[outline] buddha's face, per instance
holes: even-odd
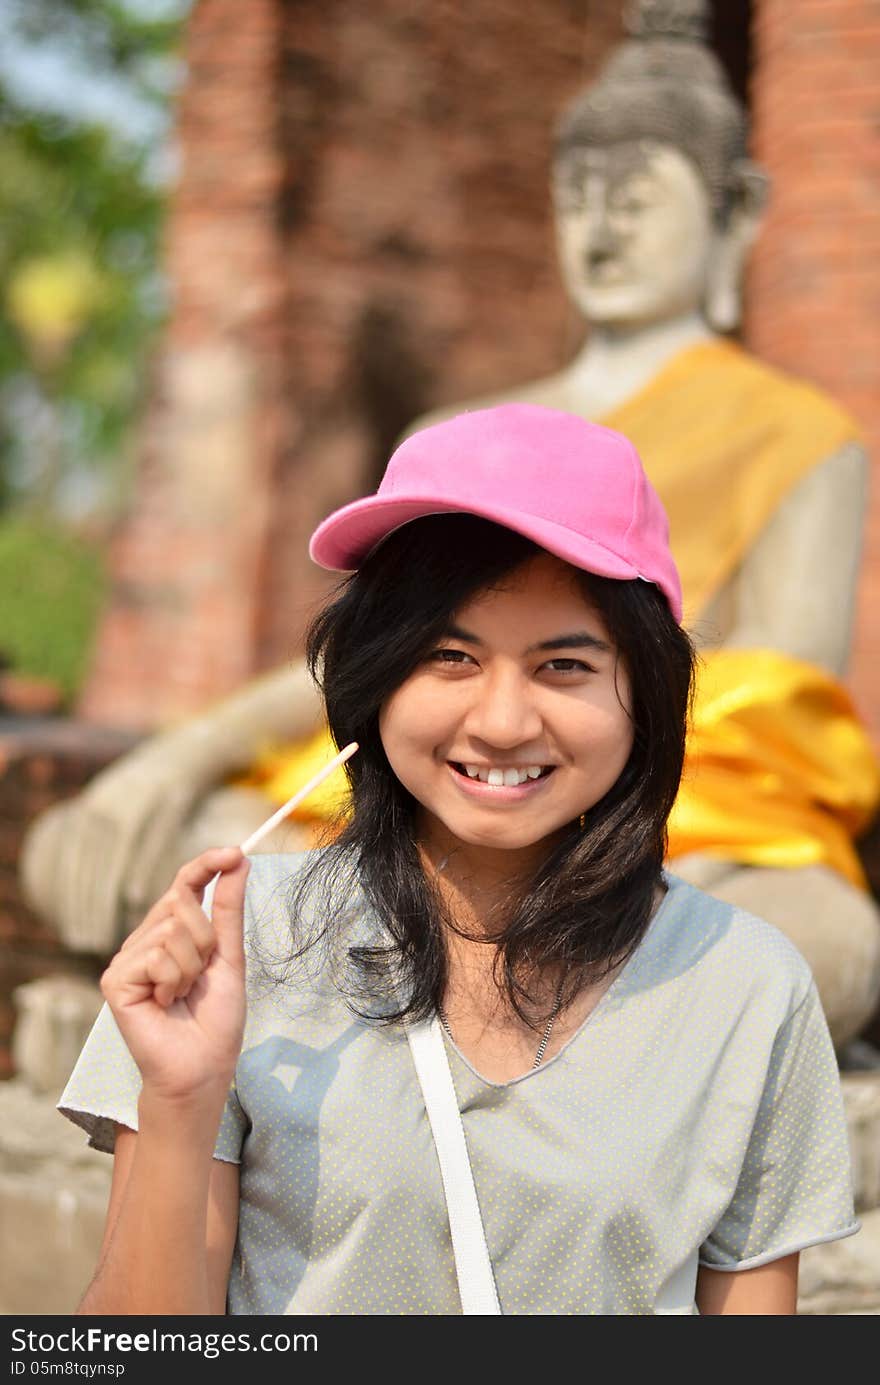
[[[639,326],[664,321],[701,308],[715,239],[709,194],[695,165],[672,145],[640,141],[571,151],[556,162],[554,180],[558,246],[564,280],[570,296],[587,319],[598,324]]]

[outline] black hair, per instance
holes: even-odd
[[[327,840],[294,880],[289,901],[292,919],[303,919],[302,903],[317,881],[323,885],[317,936],[299,932],[291,958],[302,957],[319,937],[336,940],[349,925],[352,887],[356,884],[382,928],[369,942],[343,947],[346,981],[340,983],[354,1012],[388,1023],[429,1017],[442,1005],[448,972],[444,930],[456,925],[422,863],[415,836],[417,802],[392,771],[379,734],[379,710],[436,643],[453,613],[477,592],[495,587],[528,560],[546,551],[528,538],[480,517],[458,512],[429,515],[408,523],[387,536],[356,571],[340,583],[306,630],[306,659],[323,696],[329,730],[339,748],[356,739],[360,750],[344,765],[351,792],[342,814],[327,830]],[[666,850],[666,821],[679,788],[693,688],[694,648],[659,589],[648,581],[608,579],[571,567],[583,596],[597,608],[630,678],[633,743],[627,763],[610,790],[569,828],[529,881],[506,900],[503,927],[494,934],[496,979],[516,1012],[531,1025],[543,1022],[537,985],[546,968],[564,967],[562,1005],[631,956],[648,927]]]

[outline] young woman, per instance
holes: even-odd
[[[110,965],[101,983],[107,1002],[59,1105],[116,1159],[105,1241],[80,1313],[456,1314],[461,1311],[443,1185],[409,1040],[411,1025],[440,1016],[501,1309],[505,1314],[795,1313],[799,1250],[857,1231],[836,1060],[808,965],[781,933],[664,871],[665,823],[680,782],[694,661],[662,509],[628,440],[559,411],[517,404],[463,414],[411,436],[392,457],[378,493],[335,512],[314,533],[309,552],[321,566],[348,573],[310,627],[307,651],[336,744],[360,743],[346,767],[351,801],[326,846],[288,857],[213,850],[186,865]],[[208,920],[202,893],[220,870]]]

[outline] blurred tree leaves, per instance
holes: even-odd
[[[66,708],[72,705],[85,673],[106,588],[106,577],[102,551],[55,521],[40,520],[14,513],[3,516],[0,529],[0,668],[9,665],[16,671],[50,680],[56,687]]]
[[[0,509],[23,508],[40,517],[63,513],[73,492],[102,504],[120,498],[109,478],[124,476],[127,444],[144,392],[148,354],[164,311],[164,291],[157,261],[165,188],[157,155],[157,135],[166,121],[186,0],[5,0],[4,30],[13,45],[0,69]],[[79,83],[109,81],[120,94],[120,107],[156,113],[139,138],[122,119],[98,121],[77,101],[75,82],[67,105],[50,91],[22,92],[15,73],[15,51],[33,54],[53,45],[69,55]]]
[[[28,0],[17,19],[18,28],[24,37],[33,40],[46,39],[72,24],[88,45],[96,63],[108,64],[127,73],[136,84],[145,84],[144,72],[150,58],[164,59],[178,42],[181,16],[186,6],[182,4],[128,4],[115,0]]]

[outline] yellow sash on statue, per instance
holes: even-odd
[[[880,770],[869,739],[847,694],[840,684],[815,666],[771,650],[722,649],[702,654],[682,785],[669,821],[669,858],[696,851],[751,865],[784,867],[825,864],[838,871],[854,885],[869,888],[852,840],[868,826],[880,798]]]
[[[868,887],[851,839],[868,825],[880,801],[880,776],[873,749],[844,687],[822,670],[771,650],[719,650],[703,654],[683,783],[669,823],[669,858],[696,851],[747,864],[785,867],[824,863],[861,888]],[[668,512],[671,540],[685,595],[684,625],[690,625],[736,569],[783,498],[811,468],[859,435],[851,418],[816,389],[768,367],[727,341],[712,341],[682,350],[633,398],[601,420],[632,439]],[[309,738],[292,745],[266,748],[249,774],[231,782],[260,786],[269,799],[280,804],[337,752],[323,725]],[[313,827],[314,842],[345,800],[349,783],[341,767],[292,816]]]
[[[246,774],[230,778],[227,782],[232,785],[259,788],[268,799],[279,806],[291,797],[338,753],[338,748],[333,741],[326,723],[322,722],[310,736],[292,743],[278,744],[267,743]],[[338,766],[290,815],[290,819],[314,827],[313,837],[317,843],[318,831],[345,809],[349,788],[344,766]]]
[[[670,522],[670,543],[681,578],[685,604],[683,623],[688,629],[744,558],[783,499],[814,466],[860,435],[853,419],[812,385],[793,379],[755,359],[731,342],[719,340],[697,344],[678,353],[641,391],[600,421],[631,438],[665,507]]]

